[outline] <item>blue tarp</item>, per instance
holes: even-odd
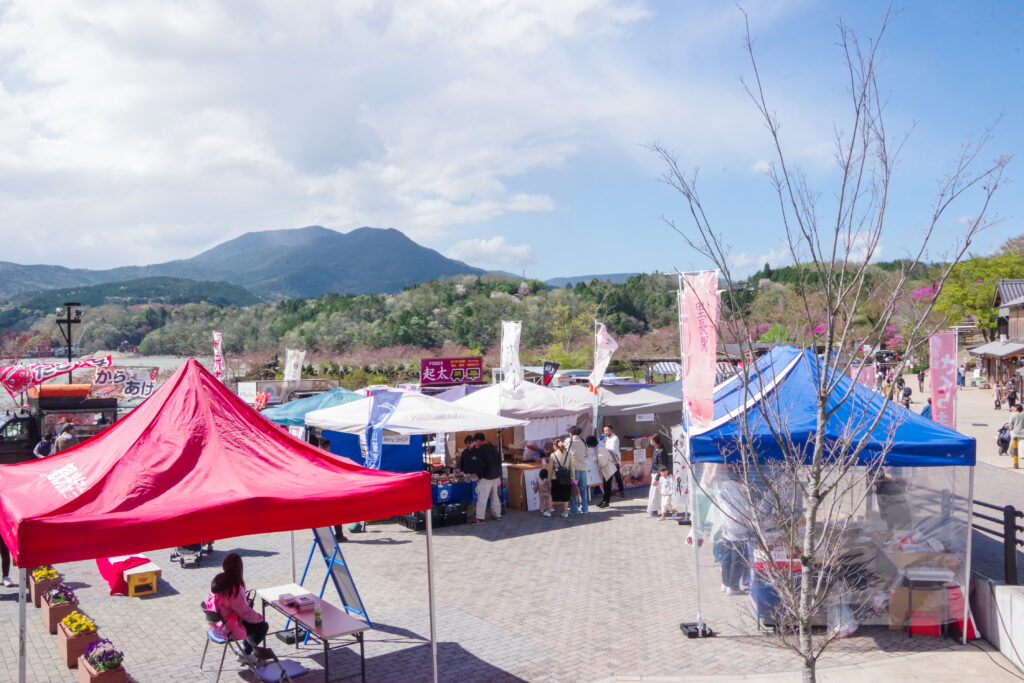
[[[320,394],[292,401],[263,410],[261,414],[279,425],[305,427],[305,417],[306,413],[323,408],[328,408],[364,398],[364,396],[339,387]]]
[[[786,431],[796,448],[803,448],[810,463],[816,427],[816,383],[825,363],[811,351],[788,346],[777,346],[759,360],[751,370],[745,387],[742,375],[735,377],[715,388],[715,419],[710,429],[691,435],[690,445],[694,462],[738,461],[737,443],[741,433],[740,413],[745,407],[754,450],[761,459],[780,459],[784,454],[772,431]],[[884,453],[884,464],[895,466],[974,466],[976,440],[893,403],[885,405],[883,396],[843,375],[830,396],[829,409],[837,408],[827,423],[826,443],[834,444],[843,439],[856,441],[867,434],[867,443],[859,458],[860,465],[873,462]],[[882,418],[874,429],[870,429],[874,417],[884,410]]]
[[[410,443],[406,445],[392,444],[383,444],[380,465],[379,469],[392,472],[413,472],[422,471],[424,467],[422,436],[413,434],[409,439]],[[365,466],[364,458],[361,449],[359,435],[328,430],[323,430],[320,437],[328,439],[330,443],[329,452],[349,458],[358,464]]]

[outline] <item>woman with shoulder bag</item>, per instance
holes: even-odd
[[[562,505],[562,512],[561,517],[565,518],[569,516],[568,510],[573,486],[572,472],[569,454],[563,448],[562,441],[556,439],[553,445],[554,449],[548,463],[548,467],[551,484],[551,493],[553,506]]]

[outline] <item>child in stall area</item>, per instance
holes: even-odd
[[[538,474],[538,479],[533,482],[533,491],[539,495],[539,507],[544,517],[551,517],[553,507],[551,491],[551,483],[548,477],[548,471],[542,468]]]
[[[660,470],[657,484],[660,497],[660,510],[658,520],[663,521],[667,515],[671,515],[671,519],[675,519],[675,514],[672,505],[672,501],[674,482],[666,466],[662,466]]]

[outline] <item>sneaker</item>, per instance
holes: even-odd
[[[247,666],[254,667],[258,666],[259,662],[255,654],[251,653],[243,653],[238,654],[238,659],[239,663]]]
[[[726,587],[725,594],[728,595],[740,595],[745,592],[741,589],[737,588],[735,589]]]
[[[552,515],[550,511],[546,511],[542,513],[542,516],[550,518]]]
[[[729,589],[725,584],[722,584],[720,588],[720,590],[722,593],[726,593]]]
[[[2,585],[5,587],[15,587],[16,584],[13,582],[9,576],[4,576],[2,579]]]
[[[658,517],[658,521],[663,521],[665,520],[665,516],[663,515],[659,515]]]
[[[568,512],[564,512],[560,514],[562,518],[567,518],[569,517],[569,513]]]
[[[484,519],[475,518],[469,523],[473,525],[480,524],[486,523]]]

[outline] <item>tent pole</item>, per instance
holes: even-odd
[[[425,510],[426,530],[426,538],[428,581],[429,620],[430,628],[430,636],[433,682],[437,683],[438,679],[437,658],[437,649],[435,615],[433,563],[432,552],[432,511],[430,507]]]
[[[294,530],[289,532],[290,536],[290,549],[291,571],[292,582],[295,583],[296,581],[296,573],[295,550],[295,541]]]
[[[962,644],[967,645],[967,635],[970,622],[970,587],[972,559],[973,513],[973,501],[975,466],[970,466],[967,508],[967,538],[965,579],[963,599],[964,603],[962,637]]]
[[[18,596],[19,608],[19,660],[18,664],[19,678],[19,683],[27,683],[26,658],[27,643],[26,624],[26,593],[28,589],[28,568],[21,568]]]

